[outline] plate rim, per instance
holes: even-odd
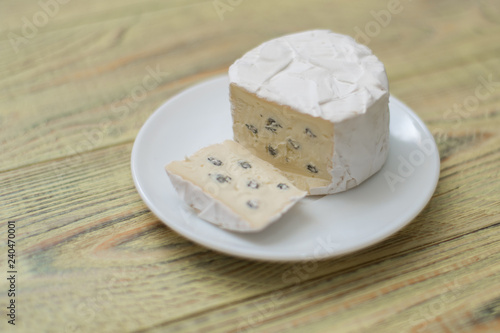
[[[432,179],[432,191],[426,192],[426,196],[421,198],[419,206],[408,216],[404,219],[404,223],[400,223],[389,229],[385,232],[367,242],[361,242],[355,246],[343,249],[332,254],[326,253],[319,255],[315,255],[314,258],[304,257],[276,255],[262,255],[261,252],[257,253],[252,252],[235,250],[233,246],[224,246],[225,243],[215,244],[192,232],[162,218],[162,212],[154,205],[150,201],[140,181],[136,163],[138,152],[140,145],[147,133],[148,125],[165,112],[168,105],[190,94],[194,91],[202,88],[207,85],[216,84],[220,81],[227,81],[228,77],[226,74],[211,77],[194,84],[171,97],[158,106],[141,127],[134,141],[130,158],[131,166],[131,171],[134,184],[142,200],[154,215],[164,224],[183,237],[204,247],[226,255],[247,259],[271,262],[294,262],[317,261],[335,258],[356,252],[379,243],[392,236],[407,226],[420,214],[430,201],[435,192],[439,180],[440,172],[440,158],[438,148],[435,139],[425,124],[412,109],[391,94],[390,99],[390,104],[399,104],[399,107],[420,126],[422,130],[432,142],[433,146],[433,154],[435,158],[435,164],[433,170],[438,170],[434,174],[434,179]]]

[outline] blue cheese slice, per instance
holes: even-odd
[[[244,232],[253,232],[261,230],[278,219],[298,201],[305,196],[306,192],[298,189],[271,164],[257,157],[248,150],[236,142],[228,140],[222,143],[205,147],[183,161],[174,161],[166,166],[166,171],[180,197],[196,211],[199,217],[225,229]]]

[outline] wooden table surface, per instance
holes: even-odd
[[[500,332],[500,2],[496,0],[385,0],[337,1],[147,0],[97,1],[43,0],[0,1],[0,256],[0,332],[446,332]],[[326,28],[353,36],[371,48],[386,65],[392,92],[422,118],[437,140],[441,159],[440,181],[430,203],[406,228],[379,244],[344,257],[312,263],[274,263],[245,260],[217,253],[187,240],[159,221],[141,200],[131,179],[130,154],[138,130],[159,105],[185,88],[227,71],[229,65],[246,51],[271,37],[313,28]],[[8,221],[15,221],[15,297],[8,297]],[[15,299],[15,326],[8,323],[10,299]]]

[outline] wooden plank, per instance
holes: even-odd
[[[8,33],[11,32],[21,35],[30,33],[29,28],[23,31],[23,27],[30,27],[30,22],[40,33],[51,31],[65,29],[79,25],[90,24],[120,18],[138,16],[153,12],[164,11],[173,11],[199,5],[206,6],[210,5],[210,1],[204,0],[172,0],[164,2],[160,2],[149,0],[142,1],[132,0],[126,0],[118,2],[109,1],[105,2],[93,1],[85,3],[68,0],[48,0],[42,1],[29,0],[21,2],[4,2],[0,3],[0,13],[2,13],[2,21],[0,27],[0,39],[9,39]]]
[[[497,309],[500,296],[500,284],[499,247],[500,223],[496,225],[431,246],[424,247],[410,254],[401,252],[390,258],[345,271],[340,274],[333,274],[287,286],[270,293],[243,302],[193,316],[181,321],[166,321],[150,328],[146,332],[188,332],[192,331],[245,332],[309,331],[314,332],[444,332],[446,327],[451,332],[469,330],[476,326],[497,328],[500,321],[497,312],[490,313],[490,309]],[[309,264],[298,265],[294,278],[315,271],[323,264]],[[350,256],[349,260],[359,260],[359,256]],[[326,263],[332,266],[337,265],[336,260]],[[457,324],[458,315],[464,315]]]
[[[355,255],[321,263],[298,284],[292,274],[298,265],[251,262],[221,255],[193,244],[164,227],[146,208],[133,187],[129,167],[131,144],[124,144],[10,171],[0,174],[1,200],[6,206],[0,214],[0,229],[9,218],[18,220],[19,258],[25,291],[18,297],[25,311],[34,317],[22,322],[26,330],[35,329],[33,325],[51,327],[58,322],[66,322],[86,330],[114,331],[123,326],[132,329],[144,328],[170,321],[182,321],[195,315],[264,295],[268,297],[278,290],[316,283],[317,279],[338,277],[342,280],[369,266],[391,272],[405,261],[428,263],[430,256],[421,257],[418,250],[429,247],[439,249],[439,244],[493,225],[498,222],[498,184],[483,176],[498,171],[498,138],[474,141],[453,156],[470,156],[460,158],[461,172],[454,171],[456,160],[450,158],[444,161],[442,179],[433,200],[411,225],[387,241]],[[369,280],[373,273],[365,271],[364,276]],[[229,317],[239,313],[227,309]],[[395,261],[394,257],[401,257],[403,262]],[[1,289],[7,282],[0,282]]]
[[[364,27],[374,19],[370,11],[384,10],[388,2],[365,3],[367,10],[362,13],[350,7],[333,23],[329,14],[337,8],[335,4],[317,3],[324,10],[318,11],[310,2],[298,1],[286,6],[270,5],[266,2],[258,1],[251,4],[243,3],[226,14],[222,22],[209,1],[187,6],[167,5],[159,9],[151,2],[134,16],[135,5],[123,5],[124,14],[110,17],[109,13],[117,9],[115,5],[95,10],[103,12],[90,21],[41,32],[16,54],[7,40],[0,41],[0,91],[4,91],[0,98],[1,154],[0,170],[5,170],[133,140],[140,126],[158,105],[182,89],[212,75],[226,72],[228,66],[245,51],[269,38],[294,31],[320,26],[353,35],[355,27]],[[498,82],[498,46],[490,42],[500,31],[500,26],[485,20],[477,6],[467,1],[453,2],[454,11],[448,17],[423,15],[416,26],[408,26],[408,22],[417,23],[413,18],[415,11],[435,10],[444,5],[416,2],[394,17],[388,25],[368,43],[386,64],[394,93],[419,112],[427,106],[427,97],[432,96],[448,107],[463,101],[462,90],[469,94],[478,83],[476,76],[492,74]],[[67,11],[60,11],[61,17],[76,19],[73,14],[83,18],[80,8],[71,2]],[[275,18],[280,13],[290,21],[277,28],[269,29],[264,23]],[[475,30],[451,24],[465,15]],[[160,71],[158,85],[149,79],[151,71]],[[304,17],[303,11],[315,14],[296,25],[294,18]],[[150,82],[152,88],[140,95],[145,82]],[[453,37],[451,41],[447,35],[437,32],[451,30]],[[431,38],[419,32],[437,31]],[[441,118],[445,110],[432,114]],[[439,78],[430,84],[427,78]],[[450,89],[450,84],[461,89]],[[155,31],[162,31],[161,38]],[[118,111],[121,106],[127,111]],[[401,43],[395,43],[396,36]]]
[[[9,39],[9,32],[22,33],[23,15],[29,20],[41,9],[38,1],[0,1],[0,227],[3,231],[8,219],[18,220],[19,306],[17,331],[83,332],[150,331],[254,331],[258,332],[295,331],[445,332],[466,331],[499,331],[499,267],[500,47],[496,41],[500,31],[500,10],[494,1],[401,1],[402,11],[392,15],[386,27],[374,17],[389,8],[389,1],[327,2],[318,0],[233,2],[228,11],[218,13],[212,0],[68,2],[16,52]],[[365,41],[386,65],[393,93],[423,118],[436,138],[442,160],[440,183],[430,203],[409,226],[380,244],[348,256],[307,265],[253,262],[218,254],[184,239],[159,222],[144,205],[133,187],[129,167],[131,144],[140,126],[161,102],[192,84],[226,71],[228,66],[245,51],[266,40],[286,33],[320,27],[355,36],[358,27],[366,34]],[[11,331],[5,320],[1,320],[0,331]],[[7,280],[1,279],[0,289],[7,290]],[[0,241],[0,251],[5,252],[5,244]]]

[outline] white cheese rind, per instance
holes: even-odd
[[[314,195],[331,194],[348,190],[360,184],[381,169],[387,158],[389,150],[389,121],[388,94],[376,103],[369,112],[359,117],[348,119],[335,125],[334,132],[334,141],[333,168],[330,172],[332,176],[332,182],[326,187],[318,187],[310,189],[310,194]]]
[[[365,113],[369,107],[385,95],[388,91],[388,82],[384,66],[368,47],[357,43],[353,38],[326,30],[314,30],[284,36],[268,41],[249,51],[228,68],[230,82],[238,85],[264,99],[289,106],[300,112],[325,119],[335,123]]]
[[[332,156],[331,183],[327,186],[309,187],[309,194],[329,194],[347,190],[361,183],[379,170],[387,159],[389,138],[389,110],[388,106],[389,92],[388,82],[384,66],[367,46],[356,43],[353,38],[326,30],[313,30],[285,36],[265,42],[247,53],[230,67],[229,72],[230,83],[244,89],[262,99],[289,107],[295,111],[326,120],[334,124],[334,151]]]
[[[246,221],[242,219],[221,202],[207,194],[199,187],[177,175],[172,173],[167,170],[167,173],[173,185],[181,199],[194,209],[199,217],[225,229],[243,231],[257,231]]]

